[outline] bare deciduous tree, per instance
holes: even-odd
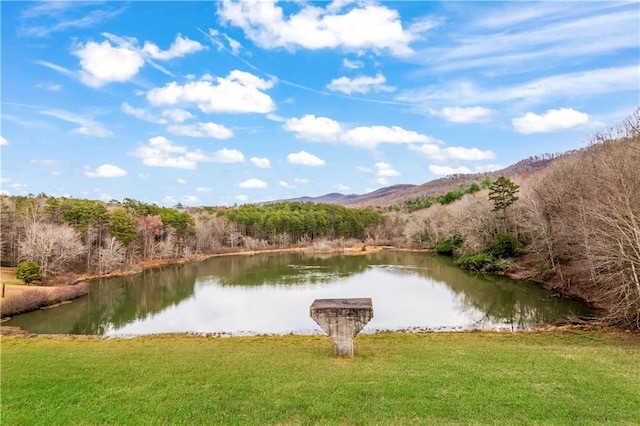
[[[108,273],[118,268],[123,265],[126,259],[126,250],[122,244],[114,237],[110,237],[104,241],[103,246],[98,249],[97,258],[97,265],[98,273],[103,274]]]
[[[42,269],[44,275],[60,272],[68,269],[85,251],[78,234],[73,228],[65,224],[56,224],[36,222],[32,222],[25,225],[24,234],[20,243],[20,260],[36,262]]]

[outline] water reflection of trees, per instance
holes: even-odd
[[[209,281],[218,285],[229,286],[246,286],[279,285],[293,286],[308,283],[326,283],[364,272],[369,264],[368,259],[362,256],[324,255],[309,255],[301,253],[275,253],[267,254],[236,256],[213,258],[198,264],[198,275],[200,280]]]
[[[447,286],[457,297],[460,311],[476,314],[478,310],[485,315],[474,324],[479,328],[500,324],[514,328],[522,328],[537,324],[553,322],[561,315],[573,314],[583,315],[589,310],[581,304],[551,297],[549,292],[532,285],[496,276],[485,276],[469,273],[454,266],[449,259],[418,253],[390,251],[359,256],[342,256],[310,255],[299,253],[279,253],[213,258],[203,262],[153,269],[134,276],[101,280],[91,284],[89,295],[53,310],[32,312],[15,318],[13,323],[35,333],[103,334],[107,331],[147,317],[177,304],[193,295],[196,281],[201,285],[248,286],[275,285],[293,286],[308,283],[327,283],[365,272],[371,266],[380,267],[401,279],[406,274],[418,275]],[[395,290],[390,281],[390,292]]]
[[[448,258],[413,253],[392,252],[383,254],[390,265],[414,265],[412,272],[447,285],[459,298],[460,307],[465,313],[478,310],[485,315],[473,325],[482,328],[495,324],[502,324],[513,329],[525,328],[537,324],[551,323],[564,316],[585,314],[590,310],[584,305],[576,302],[554,298],[550,292],[529,283],[515,281],[501,276],[476,274],[455,267]],[[398,270],[398,273],[406,273],[406,268]]]
[[[199,264],[198,277],[206,276],[217,284],[247,286],[272,285],[293,285],[329,282],[365,272],[369,266],[388,266],[387,271],[397,275],[416,274],[446,285],[458,298],[462,312],[480,311],[485,315],[474,324],[480,328],[496,324],[501,324],[516,329],[555,321],[564,315],[588,313],[584,304],[553,298],[548,291],[528,283],[515,281],[504,277],[474,274],[456,267],[450,259],[419,253],[396,251],[385,251],[361,256],[344,256],[310,255],[298,253],[274,254],[217,258]]]
[[[71,333],[84,334],[104,334],[109,327],[118,328],[133,321],[143,319],[154,313],[159,312],[192,296],[194,291],[197,271],[196,265],[190,264],[185,264],[147,270],[138,275],[106,280],[100,280],[92,285],[89,295],[89,312],[84,321],[77,321]]]
[[[197,273],[197,264],[185,264],[147,270],[139,274],[132,276],[98,280],[90,283],[89,294],[73,301],[73,303],[61,306],[51,310],[41,310],[28,313],[15,318],[14,324],[35,333],[105,334],[109,328],[118,328],[133,321],[142,319],[177,304],[193,295]]]

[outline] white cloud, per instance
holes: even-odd
[[[100,124],[89,118],[85,117],[63,110],[41,110],[40,114],[51,116],[59,119],[65,121],[80,125],[80,127],[73,129],[71,132],[88,136],[103,138],[113,136],[112,132],[106,129]]]
[[[375,169],[375,175],[376,177],[375,182],[382,185],[386,185],[389,184],[389,178],[397,177],[401,175],[400,173],[393,169],[391,165],[385,162],[379,162],[374,165]]]
[[[393,144],[404,143],[432,142],[435,140],[428,136],[396,126],[389,127],[385,126],[362,126],[351,129],[342,135],[341,140],[348,144],[367,149],[375,149],[378,144],[383,143],[389,143]]]
[[[434,115],[439,116],[450,122],[461,123],[480,123],[490,121],[494,112],[493,110],[481,107],[459,107],[445,107],[440,110],[430,110],[430,113]]]
[[[453,147],[441,148],[440,146],[432,144],[426,144],[419,146],[413,145],[408,148],[411,150],[419,152],[429,158],[440,161],[453,160],[478,161],[496,158],[495,153],[490,150],[483,151],[477,148]]]
[[[350,190],[350,187],[343,184],[336,184],[335,186],[334,184],[334,189],[338,190],[339,191],[346,191]]]
[[[471,173],[470,169],[464,166],[456,167],[456,168],[448,166],[436,165],[429,165],[428,168],[430,172],[436,175],[464,174]]]
[[[128,103],[124,101],[121,105],[121,110],[125,113],[139,119],[150,122],[158,124],[166,124],[168,120],[161,118],[155,116],[149,112],[142,108],[135,108]]]
[[[87,169],[84,174],[89,177],[94,178],[112,178],[125,176],[127,173],[125,170],[117,166],[109,164],[103,164],[98,167],[94,170]]]
[[[176,82],[171,82],[161,88],[154,88],[147,93],[147,98],[152,105],[173,105],[184,102],[196,104],[200,110],[206,113],[269,113],[275,109],[275,104],[271,97],[261,91],[273,87],[274,81],[261,79],[249,73],[237,70],[233,70],[226,78],[218,77],[213,81],[206,79],[181,85]]]
[[[213,190],[209,187],[197,187],[196,190],[198,192],[210,192]]]
[[[373,91],[380,91],[391,92],[395,90],[395,88],[390,86],[385,85],[386,79],[383,74],[379,72],[375,77],[365,76],[359,76],[352,79],[345,76],[332,80],[326,87],[330,90],[344,93],[350,95],[353,93],[359,93],[364,94]]]
[[[2,136],[0,136],[0,146],[5,146],[9,145],[9,143],[7,139]]]
[[[263,158],[254,157],[250,158],[250,160],[256,167],[263,168],[267,169],[270,168],[270,160],[267,158]]]
[[[16,190],[20,191],[25,189],[28,188],[28,185],[20,183],[14,183],[10,185],[12,186],[11,187]]]
[[[234,149],[230,149],[224,148],[217,151],[211,159],[210,161],[224,163],[229,163],[244,162],[244,156],[241,151]]]
[[[211,155],[206,154],[199,150],[189,151],[187,147],[175,145],[169,140],[161,136],[150,138],[148,144],[139,146],[132,152],[129,155],[142,159],[144,165],[152,167],[164,167],[190,169],[197,169],[197,162],[216,162],[223,163],[244,162],[244,155],[238,150],[232,150],[224,148]]]
[[[202,122],[189,125],[171,125],[167,127],[167,131],[173,134],[177,135],[193,137],[208,137],[218,139],[227,139],[233,137],[233,132],[225,126],[211,122],[207,122],[205,123]]]
[[[292,164],[298,164],[312,166],[321,166],[325,164],[325,161],[316,156],[305,151],[301,151],[297,153],[290,153],[287,157],[288,162]]]
[[[285,181],[280,181],[279,184],[281,186],[288,189],[292,189],[296,188],[296,186]]]
[[[178,178],[176,181],[177,183],[182,185],[186,185],[188,182],[187,180],[182,178]]]
[[[82,126],[71,131],[75,133],[87,136],[103,138],[112,136],[114,134],[110,131],[100,127],[90,126]]]
[[[114,46],[107,39],[101,43],[90,41],[85,44],[80,44],[73,53],[80,58],[80,63],[81,67],[80,74],[81,81],[91,87],[100,87],[108,83],[115,82],[123,82],[128,81],[134,77],[144,65],[144,59],[141,53],[134,47],[135,39],[127,39],[117,38],[118,43]],[[103,34],[106,38],[109,34]]]
[[[276,114],[270,113],[265,115],[266,118],[272,121],[279,122],[285,123],[287,120],[283,117]]]
[[[222,33],[215,29],[209,28],[208,32],[208,36],[211,42],[216,46],[218,51],[225,50],[232,54],[232,55],[237,56],[242,48],[242,44],[236,40],[230,37],[226,33]]]
[[[179,57],[183,57],[188,54],[197,52],[206,48],[198,42],[189,39],[178,34],[168,50],[162,51],[153,43],[146,41],[142,50],[154,59],[167,60]]]
[[[341,125],[337,121],[324,117],[317,117],[314,115],[309,114],[299,118],[292,118],[286,121],[282,128],[288,131],[295,132],[297,138],[318,141],[336,141],[339,135],[342,131]]]
[[[168,50],[162,51],[154,43],[146,41],[143,48],[139,48],[137,39],[132,37],[122,37],[107,33],[101,33],[107,39],[100,43],[93,41],[78,44],[72,53],[80,59],[81,69],[79,73],[81,81],[91,87],[100,87],[108,83],[129,81],[136,76],[147,60],[153,66],[166,74],[171,75],[169,71],[152,62],[149,58],[162,60],[166,60],[178,57],[182,57],[187,54],[196,52],[205,48],[199,43],[178,35]]]
[[[248,200],[248,196],[243,194],[240,194],[235,196],[235,198],[239,201],[246,201]]]
[[[162,112],[162,116],[168,118],[174,122],[181,123],[185,121],[194,117],[194,115],[188,111],[183,109],[175,108],[177,109],[167,109]]]
[[[589,123],[589,118],[588,114],[574,110],[570,108],[560,108],[558,109],[548,109],[545,113],[540,115],[530,112],[523,115],[512,120],[513,126],[516,132],[525,134],[538,133],[546,133],[566,130],[582,124]]]
[[[305,178],[294,178],[293,180],[295,184],[300,184],[304,185],[305,184],[309,184],[309,180]]]
[[[248,189],[262,189],[267,187],[268,185],[267,183],[261,180],[255,178],[251,178],[237,184],[235,186],[239,188]]]
[[[106,193],[100,193],[98,198],[102,201],[107,202],[108,202],[114,198],[110,195]]]
[[[343,62],[342,63],[343,67],[350,69],[356,69],[363,68],[365,64],[361,61],[357,60],[352,61],[347,58],[343,58]]]
[[[312,5],[304,4],[298,13],[285,17],[282,9],[273,2],[232,1],[224,0],[217,13],[222,21],[243,29],[246,37],[250,39],[263,48],[272,48],[283,47],[293,50],[298,48],[311,49],[342,48],[351,51],[372,50],[376,52],[387,51],[396,56],[404,56],[413,52],[409,45],[416,35],[403,28],[398,12],[378,4],[357,4],[347,12],[340,14],[341,7],[328,5],[326,9]]]
[[[182,198],[183,202],[190,204],[197,204],[201,203],[201,201],[198,197],[191,195],[187,195]]]

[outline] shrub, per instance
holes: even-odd
[[[457,260],[457,265],[464,269],[468,269],[470,270],[477,271],[494,272],[502,269],[497,263],[497,260],[492,254],[483,252],[472,255],[464,257]]]
[[[449,204],[461,198],[464,194],[464,192],[460,190],[455,190],[447,193],[438,197],[437,199],[438,203],[439,203],[443,205]]]
[[[468,194],[472,194],[478,192],[482,189],[480,185],[476,182],[472,182],[470,186],[466,189],[465,193]]]
[[[23,262],[18,265],[16,269],[16,278],[21,279],[24,283],[28,284],[34,281],[38,281],[43,279],[44,277],[38,264],[34,262]]]
[[[435,248],[437,253],[439,254],[452,255],[455,249],[461,246],[462,242],[463,242],[461,238],[456,236],[437,242]]]
[[[502,258],[517,257],[520,253],[518,243],[515,237],[509,233],[503,232],[499,232],[496,237],[495,241],[490,251],[495,257]]]

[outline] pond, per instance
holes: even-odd
[[[30,332],[45,334],[51,333],[130,336],[160,333],[279,334],[312,334],[322,332],[309,316],[309,305],[318,298],[372,297],[375,316],[363,331],[406,330],[529,329],[539,325],[552,323],[570,315],[584,315],[590,312],[586,305],[553,297],[551,293],[534,285],[502,277],[470,273],[457,268],[450,259],[428,254],[396,251],[383,251],[361,255],[313,255],[295,252],[214,257],[201,262],[151,269],[134,276],[96,280],[90,283],[88,295],[58,307],[18,315],[6,322],[6,326],[18,326]]]

